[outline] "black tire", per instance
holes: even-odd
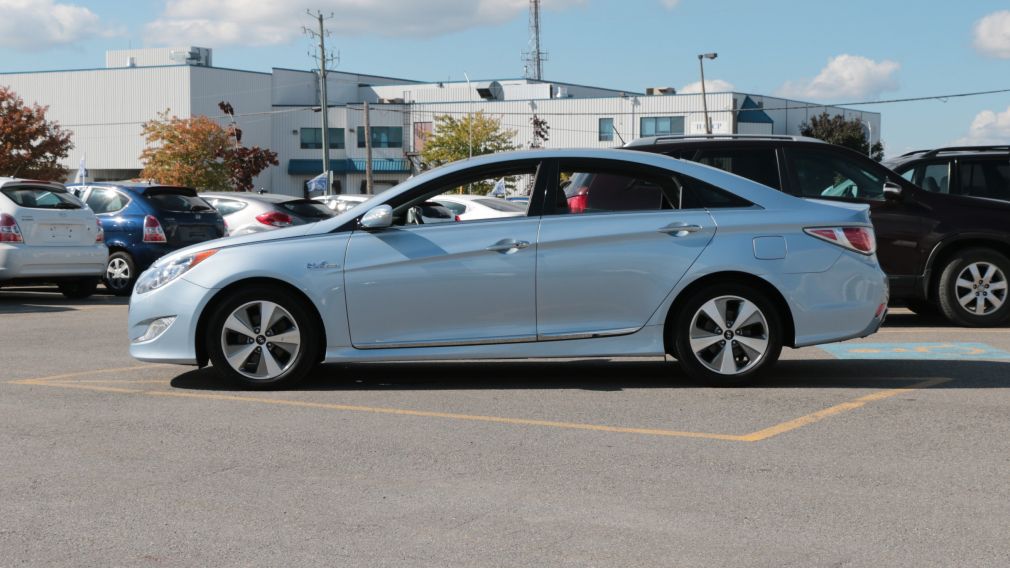
[[[272,389],[292,386],[306,377],[319,361],[321,332],[314,309],[299,298],[276,288],[259,285],[242,289],[232,294],[214,309],[206,327],[205,345],[213,366],[223,377],[250,388],[261,389]],[[247,323],[255,338],[225,328],[226,323],[237,310],[242,310],[243,323]],[[256,318],[263,316],[264,303],[276,304],[284,314],[274,318],[270,329],[255,327],[263,323]],[[292,329],[299,334],[300,341],[294,350],[289,344],[271,344],[269,337],[291,334]],[[268,358],[283,371],[275,375],[252,376],[269,369],[267,362]],[[227,343],[234,359],[245,362],[237,368],[230,362],[225,351]],[[248,346],[256,351],[247,355],[241,354],[246,347],[242,340],[253,340]]]
[[[1003,324],[1010,316],[1010,292],[1007,288],[1010,275],[1010,260],[1005,256],[991,249],[973,248],[960,251],[943,269],[938,284],[938,304],[943,315],[954,324],[971,327],[988,327]],[[985,268],[992,266],[995,270],[988,282],[983,278],[976,279],[972,275],[972,266],[984,277]],[[977,313],[980,298],[982,313]],[[967,306],[962,304],[961,299],[967,298]],[[966,282],[973,287],[967,287]]]
[[[672,325],[666,329],[670,335],[668,343],[676,348],[673,354],[690,378],[711,386],[730,387],[748,385],[774,365],[781,352],[783,337],[782,318],[773,302],[760,290],[747,284],[719,283],[695,292],[673,317]],[[701,327],[695,328],[696,321],[701,326],[716,323],[713,319],[698,314],[707,302],[718,299],[725,306],[727,319],[730,315],[735,319],[743,305],[740,299],[756,306],[763,318],[763,323],[748,317],[739,328],[736,321],[727,321],[729,328],[728,332],[742,343],[737,344],[733,338],[726,336],[727,330],[723,328],[704,330],[711,335],[700,339],[716,340],[718,335],[724,334],[721,343],[697,352],[692,347],[692,330],[701,331]],[[722,374],[709,366],[718,366],[716,360],[723,349],[728,347],[733,357],[733,374]],[[742,347],[743,337],[765,341],[765,350],[756,361],[752,360],[753,352]],[[707,362],[703,359],[711,355],[712,359]]]
[[[127,296],[131,294],[138,275],[136,272],[135,264],[130,254],[122,251],[111,254],[108,258],[106,270],[102,278],[105,286],[111,293],[117,296]]]
[[[66,298],[75,300],[88,298],[93,295],[97,288],[99,282],[99,278],[88,278],[84,279],[72,280],[59,282],[58,287],[60,291]]]

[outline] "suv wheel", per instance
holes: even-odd
[[[1010,276],[1010,260],[1001,254],[989,249],[976,248],[964,250],[945,267],[940,277],[938,291],[938,298],[941,311],[952,323],[974,327],[993,326],[1004,322],[1010,314],[1010,302],[1008,302],[1008,276]]]
[[[216,370],[226,377],[253,388],[274,388],[291,385],[303,379],[315,366],[319,353],[318,340],[320,331],[310,308],[290,295],[267,287],[250,287],[232,295],[212,313],[205,338],[211,361]]]
[[[103,277],[104,284],[112,293],[118,296],[126,296],[131,294],[137,276],[135,266],[131,256],[125,252],[116,252],[108,257],[106,271]]]
[[[776,362],[782,348],[782,327],[780,317],[773,303],[759,290],[747,285],[726,283],[711,286],[694,294],[681,309],[670,331],[674,334],[676,357],[689,376],[714,386],[740,386],[748,383]]]

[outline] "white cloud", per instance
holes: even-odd
[[[0,0],[0,47],[17,49],[27,51],[40,50],[74,43],[84,38],[97,36],[107,37],[117,33],[101,23],[99,17],[87,8],[73,4],[62,4],[49,0]]]
[[[666,9],[671,10],[678,6],[681,0],[660,0],[660,2]]]
[[[831,59],[815,78],[795,81],[788,81],[776,92],[781,96],[787,97],[820,100],[828,99],[837,102],[843,102],[847,99],[879,96],[882,92],[896,90],[899,86],[894,76],[900,67],[897,62],[886,60],[878,62],[861,56],[842,54]]]
[[[976,22],[973,31],[975,49],[984,54],[994,57],[1006,59],[1010,58],[1010,10],[1004,10],[987,15]]]
[[[958,145],[973,145],[1006,144],[1010,143],[1010,106],[1004,112],[997,112],[990,110],[985,110],[977,114],[973,120],[966,135],[954,142]]]
[[[718,79],[705,79],[705,88],[707,93],[728,92],[734,90],[734,85],[726,81]],[[701,81],[697,81],[679,88],[677,94],[690,94],[701,93]]]
[[[253,0],[169,0],[161,16],[146,26],[148,44],[238,45],[271,45],[289,42],[301,36],[301,26],[313,26],[314,22],[306,13],[306,9],[336,16],[326,22],[326,28],[337,36],[374,35],[428,37],[464,30],[477,26],[501,24],[525,13],[529,5],[527,0],[377,0],[295,0],[288,2]],[[558,10],[584,4],[587,0],[544,0],[544,8]]]

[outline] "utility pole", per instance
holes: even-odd
[[[372,141],[371,137],[369,104],[367,100],[363,103],[364,113],[364,120],[366,156],[366,193],[370,195],[374,193],[373,184]]]
[[[322,151],[322,161],[323,171],[327,177],[326,195],[332,194],[333,178],[330,161],[329,120],[328,116],[327,71],[326,67],[328,62],[333,61],[339,63],[339,54],[335,56],[326,54],[325,39],[327,35],[324,25],[325,20],[332,19],[335,15],[324,16],[321,11],[314,14],[309,10],[306,14],[318,20],[318,32],[303,26],[303,31],[311,37],[318,39],[319,47],[319,55],[310,54],[319,64],[320,109],[322,117],[322,129],[321,133]]]

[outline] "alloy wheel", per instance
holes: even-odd
[[[769,350],[769,327],[766,317],[755,303],[742,297],[729,295],[714,298],[702,305],[691,319],[689,340],[691,352],[704,367],[722,375],[737,375],[746,372],[759,364]]]
[[[293,316],[279,304],[267,301],[253,301],[241,305],[230,314],[222,327],[220,340],[223,353],[228,363],[235,371],[248,378],[258,380],[272,380],[284,373],[295,363],[302,343],[301,332]]]
[[[969,264],[963,269],[955,281],[955,292],[960,306],[970,314],[979,316],[988,315],[1000,309],[1006,301],[1008,289],[1007,280],[1003,272],[994,264],[988,262],[980,261]]]
[[[113,258],[108,263],[105,276],[105,281],[109,287],[119,290],[126,288],[129,284],[132,276],[129,265],[125,259],[121,258]]]

